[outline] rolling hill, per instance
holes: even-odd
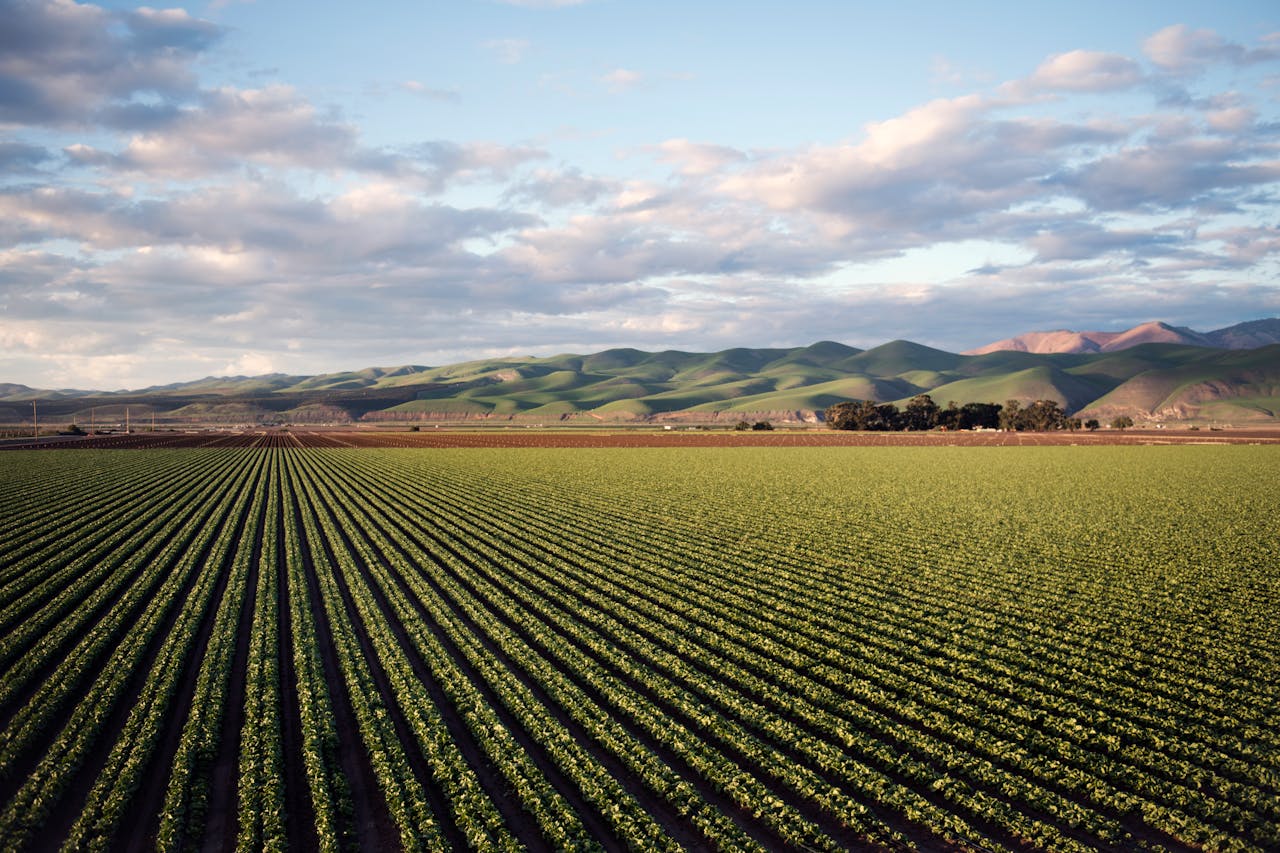
[[[215,377],[134,391],[107,392],[69,391],[43,392],[12,384],[0,385],[0,419],[29,422],[29,400],[37,399],[43,423],[111,424],[129,416],[165,423],[285,423],[480,421],[512,420],[526,423],[733,422],[745,418],[816,422],[827,406],[855,398],[903,403],[916,394],[929,393],[938,404],[1056,399],[1067,411],[1101,419],[1127,414],[1140,421],[1270,422],[1280,419],[1280,343],[1248,349],[1221,349],[1172,343],[1143,343],[1109,352],[1061,353],[998,350],[976,355],[955,354],[899,339],[865,351],[827,340],[799,348],[733,349],[712,353],[615,349],[587,355],[486,359],[439,367],[408,365],[308,376]],[[1232,340],[1251,340],[1267,331],[1244,324],[1232,330]]]

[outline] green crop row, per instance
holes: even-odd
[[[0,454],[0,721],[0,850],[129,848],[341,851],[383,844],[412,849],[1028,849],[1269,850],[1280,846],[1280,549],[1274,495],[1280,460],[1272,448],[718,448],[627,450],[315,450],[272,441],[256,449]]]

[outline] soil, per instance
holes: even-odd
[[[1280,444],[1280,428],[1192,430],[1188,429],[1027,432],[980,431],[876,432],[850,432],[819,429],[786,429],[744,432],[689,429],[644,429],[588,430],[489,427],[474,429],[432,429],[419,432],[366,429],[294,430],[277,429],[236,432],[167,432],[91,436],[69,441],[44,440],[5,444],[1,449],[149,449],[231,447],[236,448],[573,448],[718,447],[1019,446],[1225,444]]]

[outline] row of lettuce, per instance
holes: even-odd
[[[1231,574],[1200,568],[1222,539],[1202,534],[1204,551],[1158,566],[1070,502],[1033,507],[956,493],[982,466],[990,492],[991,459],[859,455],[861,492],[832,499],[839,449],[804,455],[614,451],[604,458],[563,452],[217,451],[123,455],[88,465],[79,454],[56,454],[61,478],[17,460],[0,493],[25,508],[0,520],[5,567],[0,577],[0,838],[20,850],[57,825],[68,850],[146,844],[174,850],[230,843],[243,850],[388,844],[409,849],[597,849],[934,847],[1078,850],[1117,847],[1267,849],[1280,844],[1280,738],[1273,725],[1277,660],[1260,618],[1231,616]],[[1265,528],[1264,494],[1236,488],[1232,536]],[[1171,502],[1162,516],[1169,529],[1132,535],[1176,537],[1192,507]],[[1042,466],[1022,477],[1063,471],[1065,452],[997,464]],[[1124,476],[1130,455],[1071,477]],[[1063,545],[1034,511],[1088,541]],[[1154,584],[1171,590],[1176,612],[1151,608]],[[102,509],[94,524],[75,524],[94,495]],[[1263,576],[1247,592],[1274,595],[1276,577]],[[793,468],[791,485],[774,476],[783,461]]]

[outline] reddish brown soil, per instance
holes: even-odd
[[[1127,430],[1032,432],[852,432],[806,429],[745,432],[688,430],[546,430],[517,428],[437,429],[422,432],[346,429],[305,431],[267,430],[231,432],[148,433],[6,443],[0,449],[92,449],[239,448],[581,448],[704,447],[987,446],[1229,444],[1280,444],[1280,428],[1217,430]]]

